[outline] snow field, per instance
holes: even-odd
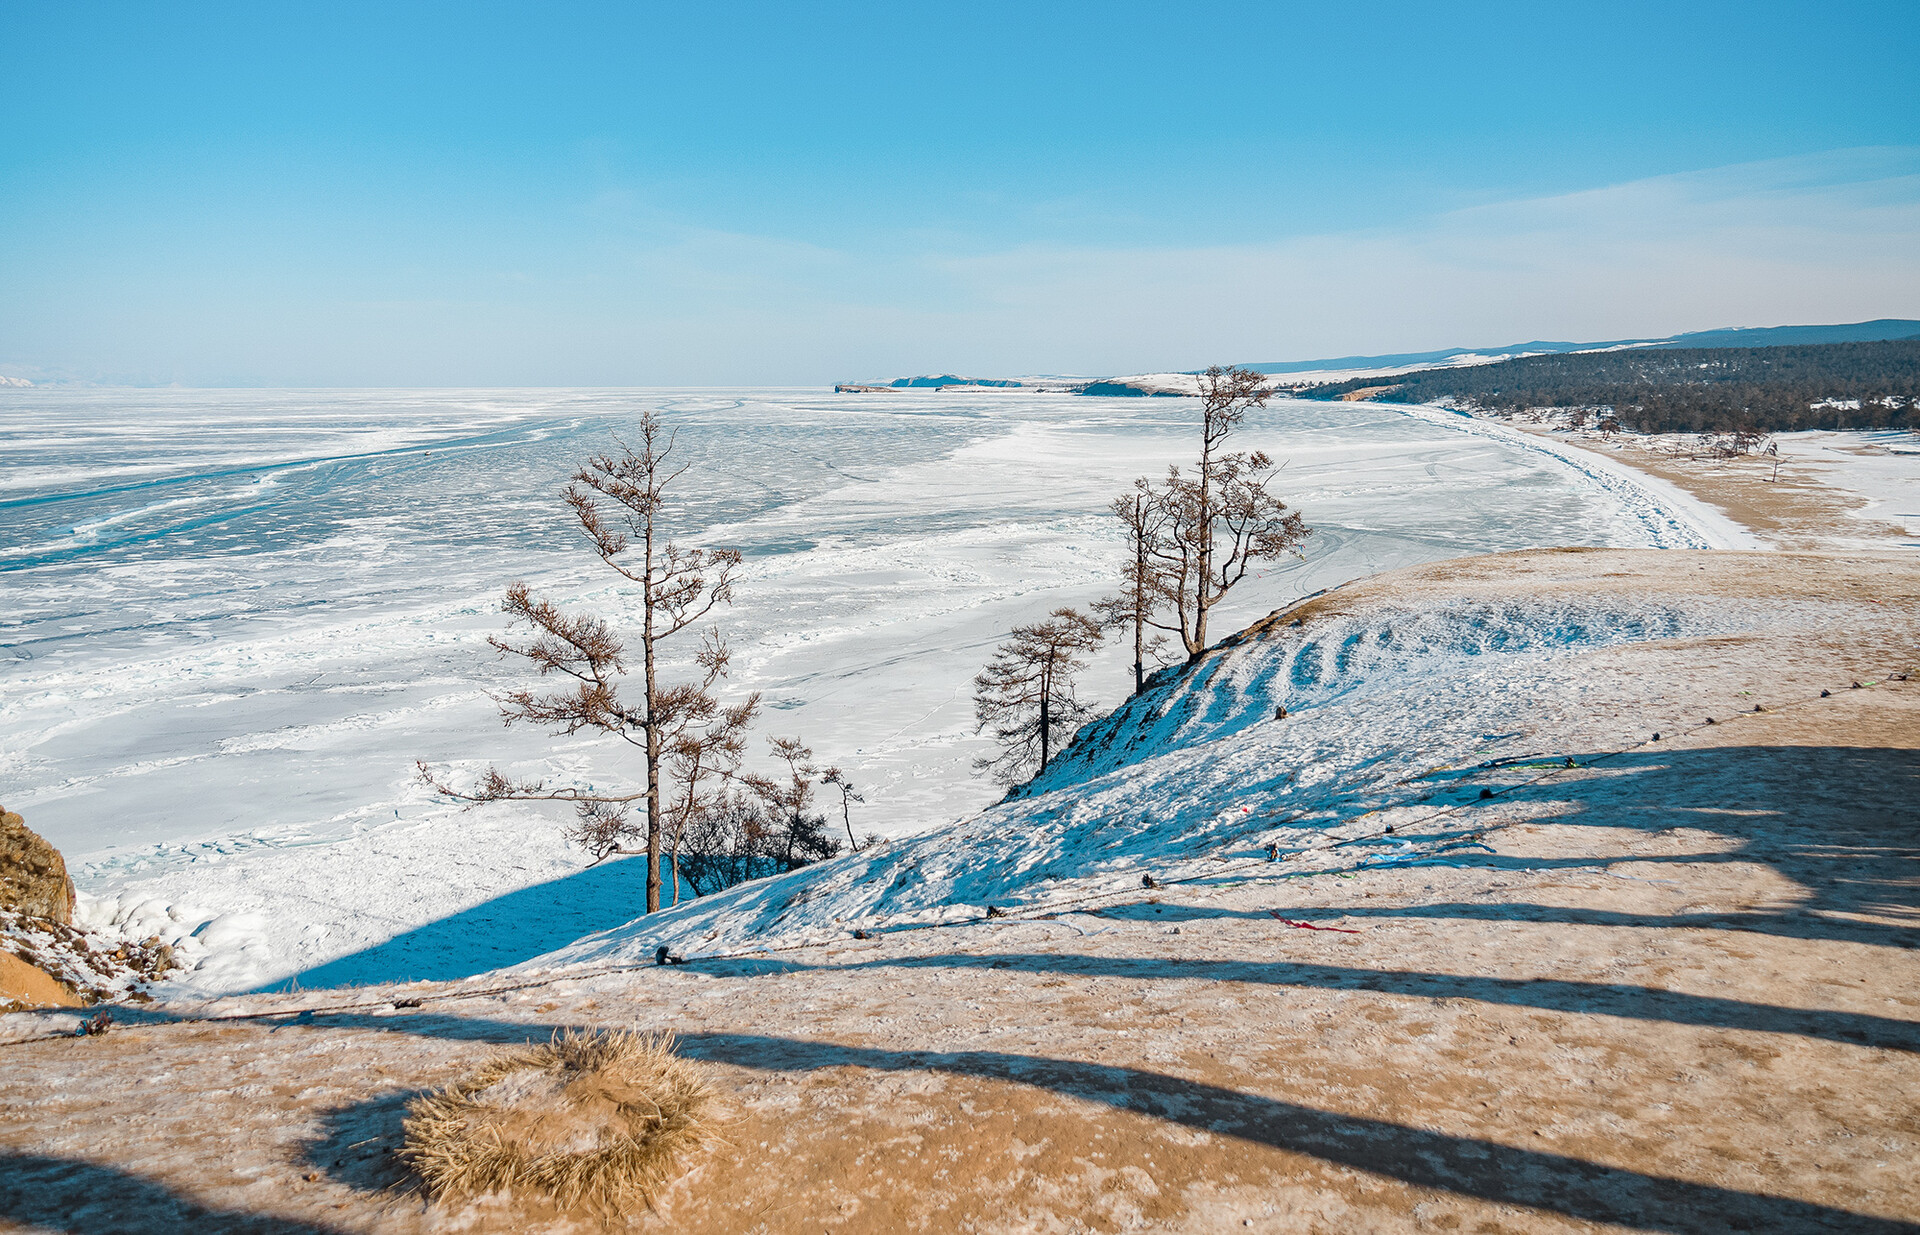
[[[571,538],[554,493],[583,455],[602,448],[642,399],[664,410],[694,471],[679,516],[709,542],[739,545],[749,554],[734,607],[715,616],[737,651],[733,690],[764,693],[763,734],[801,734],[867,793],[855,830],[906,837],[973,814],[998,794],[970,769],[986,744],[973,731],[969,681],[1006,629],[1063,603],[1085,604],[1109,588],[1121,544],[1102,508],[1134,476],[1187,460],[1193,407],[1185,401],[952,392],[870,396],[788,391],[444,394],[258,392],[59,394],[11,399],[0,423],[0,547],[16,554],[0,573],[12,603],[0,626],[0,798],[62,849],[106,921],[156,902],[187,932],[223,920],[188,980],[225,991],[302,974],[362,982],[508,964],[635,916],[633,879],[612,863],[589,874],[541,807],[454,810],[411,781],[416,757],[465,775],[497,760],[512,773],[625,784],[636,774],[613,745],[501,729],[487,693],[524,679],[487,650],[503,583],[512,578],[620,621],[633,606]],[[1270,564],[1215,615],[1227,632],[1297,597],[1384,569],[1528,544],[1694,544],[1716,537],[1710,513],[1670,510],[1656,494],[1446,415],[1354,404],[1282,403],[1253,418],[1239,441],[1286,461],[1280,490],[1317,530],[1304,561]],[[1113,701],[1128,682],[1124,649],[1111,647],[1087,674],[1090,695]]]

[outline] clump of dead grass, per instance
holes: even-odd
[[[449,1087],[409,1104],[402,1152],[434,1196],[478,1195],[499,1190],[538,1190],[567,1208],[579,1204],[609,1212],[651,1202],[677,1175],[683,1159],[718,1142],[722,1111],[718,1096],[701,1065],[676,1055],[672,1035],[615,1030],[557,1033],[549,1043],[507,1052]]]

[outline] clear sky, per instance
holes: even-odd
[[[1712,328],[1920,315],[1920,2],[1557,4],[787,3],[103,3],[0,0],[0,375],[201,385],[563,385],[816,383],[930,371],[1100,373]]]

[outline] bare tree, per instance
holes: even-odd
[[[826,835],[826,817],[814,808],[814,779],[822,771],[811,763],[813,752],[797,738],[773,738],[768,741],[773,755],[785,765],[785,777],[769,777],[756,774],[742,774],[739,781],[758,797],[770,819],[768,857],[786,871],[838,854],[839,843]]]
[[[496,696],[504,722],[546,725],[557,735],[596,731],[620,738],[641,753],[645,787],[628,793],[602,792],[590,786],[514,782],[492,767],[471,788],[458,789],[420,763],[419,777],[442,794],[471,803],[503,801],[562,801],[574,804],[578,821],[569,836],[602,860],[611,855],[646,853],[646,910],[660,909],[662,847],[694,817],[705,780],[726,764],[758,706],[757,695],[733,708],[722,708],[712,693],[728,669],[729,651],[716,630],[708,631],[695,658],[702,680],[671,685],[662,682],[656,661],[657,644],[699,623],[717,605],[728,602],[741,554],[727,549],[683,548],[668,538],[664,524],[666,492],[688,469],[672,461],[674,438],[651,409],[639,421],[639,450],[621,441],[621,453],[592,457],[563,493],[584,537],[607,567],[640,588],[642,692],[637,701],[622,697],[619,680],[627,673],[626,645],[599,616],[570,616],[517,581],[507,588],[505,608],[513,622],[530,630],[525,641],[489,640],[502,655],[525,658],[544,676],[558,674],[573,681],[546,694],[523,689]],[[677,825],[663,801],[661,777],[670,761],[680,769],[683,811]],[[627,814],[641,802],[645,821],[636,824]],[[644,834],[644,851],[625,847]]]
[[[709,693],[704,713],[680,732],[668,747],[667,769],[676,794],[670,808],[669,866],[673,886],[672,905],[679,904],[681,884],[679,854],[683,837],[691,821],[721,806],[729,785],[737,775],[745,753],[745,734],[756,714],[760,696],[756,693],[740,704],[719,708]]]
[[[1143,478],[1114,504],[1136,546],[1136,569],[1152,578],[1135,593],[1147,604],[1124,600],[1125,617],[1177,636],[1190,663],[1207,650],[1210,612],[1259,560],[1292,554],[1312,531],[1270,489],[1275,470],[1273,460],[1263,452],[1229,452],[1224,448],[1251,408],[1263,406],[1271,394],[1263,376],[1247,369],[1212,367],[1201,376],[1202,428],[1200,459],[1190,475],[1174,464],[1157,489]],[[1134,526],[1151,527],[1151,533],[1134,534]],[[1143,569],[1137,566],[1141,554],[1149,564]]]
[[[1164,555],[1161,542],[1166,522],[1166,509],[1147,478],[1138,478],[1131,491],[1114,499],[1109,508],[1126,529],[1129,552],[1123,569],[1122,590],[1095,603],[1094,611],[1104,628],[1131,629],[1133,640],[1133,669],[1135,693],[1144,688],[1146,660],[1151,657],[1157,665],[1165,663],[1161,652],[1168,638],[1165,632],[1147,633],[1155,612],[1164,606],[1172,595],[1184,590],[1181,579],[1163,577],[1159,564]]]
[[[856,852],[861,848],[851,827],[850,816],[850,802],[854,801],[865,802],[863,795],[856,791],[853,785],[838,766],[832,766],[821,772],[821,784],[837,787],[842,797],[843,821],[848,835],[850,850]]]
[[[706,895],[768,872],[769,867],[765,854],[769,847],[770,822],[762,802],[750,794],[730,787],[711,797],[689,821],[680,845],[685,857],[685,879],[696,896]]]
[[[1046,621],[1015,628],[974,681],[976,717],[980,729],[990,730],[1003,749],[997,757],[976,761],[976,767],[1011,785],[1031,767],[1035,776],[1045,770],[1057,745],[1071,735],[1091,709],[1078,701],[1075,692],[1075,676],[1087,663],[1082,656],[1100,643],[1103,632],[1099,621],[1072,608],[1056,609]]]

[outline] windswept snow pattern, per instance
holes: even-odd
[[[1164,670],[1138,697],[1085,730],[1043,777],[966,823],[727,892],[577,943],[532,965],[644,963],[662,945],[697,956],[843,938],[849,932],[978,920],[990,906],[1009,913],[1071,908],[1103,895],[1141,895],[1142,874],[1163,881],[1281,875],[1263,856],[1266,845],[1304,851],[1420,818],[1454,778],[1486,761],[1530,754],[1560,755],[1553,736],[1580,728],[1593,678],[1580,656],[1620,644],[1727,633],[1789,616],[1748,614],[1738,622],[1671,603],[1632,608],[1545,601],[1449,605],[1427,610],[1385,606],[1254,634],[1211,655],[1191,670]],[[1462,839],[1401,836],[1343,849],[1336,866],[1448,862]]]
[[[908,835],[970,816],[999,796],[970,766],[988,747],[973,726],[970,679],[1007,629],[1063,604],[1085,605],[1113,587],[1123,546],[1105,504],[1133,478],[1190,458],[1195,405],[1183,399],[1103,399],[1011,391],[834,395],[812,390],[517,392],[81,392],[32,389],[0,396],[0,800],[66,852],[81,888],[106,918],[164,916],[185,932],[224,921],[194,980],[225,990],[324,967],[331,981],[414,976],[413,966],[506,965],[637,913],[631,882],[603,866],[582,894],[585,857],[560,840],[561,814],[526,805],[463,813],[413,783],[415,758],[467,775],[496,760],[514,776],[578,776],[598,785],[631,784],[637,771],[614,744],[502,729],[488,693],[528,680],[489,651],[505,582],[520,577],[563,603],[630,620],[633,602],[579,545],[556,494],[585,455],[608,449],[642,406],[661,411],[693,469],[674,515],[691,540],[742,547],[748,562],[720,626],[735,648],[733,690],[764,693],[763,734],[799,734],[866,793],[852,820],[859,834]],[[1267,564],[1214,617],[1230,631],[1304,595],[1394,567],[1534,545],[1691,545],[1648,489],[1619,487],[1527,438],[1448,414],[1375,405],[1281,402],[1251,416],[1238,442],[1284,460],[1280,490],[1316,530],[1303,560]],[[1124,693],[1126,653],[1116,646],[1098,657],[1085,682],[1096,701]]]
[[[1022,797],[1064,789],[1128,767],[1139,752],[1181,751],[1218,741],[1273,720],[1282,706],[1296,722],[1338,706],[1366,707],[1369,699],[1417,690],[1415,712],[1469,711],[1505,688],[1506,674],[1534,671],[1534,662],[1555,653],[1677,637],[1711,627],[1670,604],[1631,608],[1568,605],[1545,602],[1494,604],[1458,602],[1418,611],[1389,609],[1323,619],[1305,628],[1287,626],[1228,644],[1191,672],[1167,671],[1139,697],[1087,728],[1042,777],[1022,789]],[[1305,776],[1308,784],[1325,777],[1340,760],[1336,752]],[[1497,666],[1483,673],[1474,672],[1484,657]],[[1430,689],[1452,681],[1457,688]]]

